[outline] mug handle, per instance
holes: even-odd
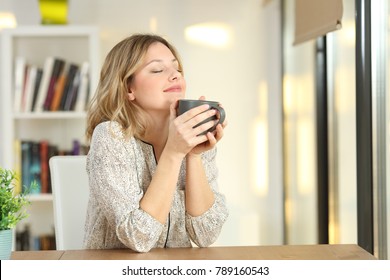
[[[224,108],[220,107],[221,106],[217,106],[212,108],[215,109],[219,111],[219,120],[218,124],[222,124],[224,122],[225,118],[225,112]]]

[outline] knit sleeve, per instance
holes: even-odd
[[[186,228],[193,242],[200,247],[206,247],[215,242],[219,235],[222,227],[228,216],[228,210],[224,195],[218,192],[217,177],[218,179],[218,170],[216,166],[216,147],[202,155],[202,159],[208,181],[214,193],[215,200],[213,204],[206,212],[199,216],[194,217],[186,213]]]

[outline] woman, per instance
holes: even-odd
[[[190,247],[192,242],[201,247],[209,246],[216,240],[227,217],[228,212],[223,195],[217,192],[216,144],[223,136],[223,131],[226,123],[218,125],[214,133],[199,134],[215,125],[213,120],[195,128],[196,124],[216,114],[215,110],[207,110],[207,105],[197,107],[179,116],[176,115],[177,100],[185,97],[186,84],[182,71],[182,65],[174,47],[160,36],[145,34],[136,34],[121,41],[109,52],[102,67],[99,84],[88,113],[87,136],[91,144],[87,159],[87,169],[89,176],[90,194],[85,231],[84,248],[95,249],[122,248],[127,247],[139,252],[146,252],[155,247]]]

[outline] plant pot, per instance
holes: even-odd
[[[39,8],[41,16],[41,23],[44,24],[67,24],[68,4],[68,0],[38,0]]]
[[[12,247],[12,230],[10,229],[6,229],[8,230],[0,230],[0,260],[9,260],[11,255]]]

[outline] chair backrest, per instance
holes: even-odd
[[[52,156],[49,161],[53,198],[54,219],[56,242],[56,250],[82,249],[84,233],[84,226],[89,193],[88,178],[86,170],[86,156]]]

